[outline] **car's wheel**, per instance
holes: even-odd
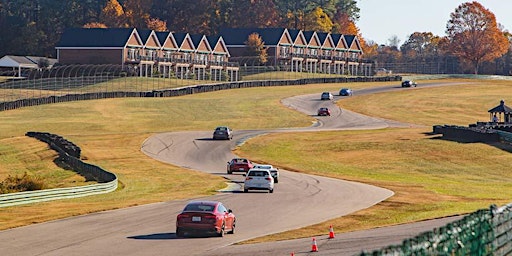
[[[236,222],[236,218],[234,221],[233,219],[232,229],[227,233],[230,234],[234,234],[235,232]]]
[[[244,193],[247,193],[248,191],[248,189],[244,189]]]
[[[232,171],[228,170],[227,172],[228,174],[232,174]]]
[[[274,183],[278,183],[278,178],[275,178],[274,181]]]
[[[223,223],[221,228],[218,234],[217,235],[217,236],[222,237],[224,237],[225,231],[225,223]]]
[[[184,233],[182,229],[178,228],[176,228],[176,236],[179,237],[184,237]]]
[[[273,193],[273,189],[269,189],[269,193]]]

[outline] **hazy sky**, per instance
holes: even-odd
[[[404,43],[413,32],[431,32],[435,35],[441,36],[445,36],[446,25],[451,15],[460,4],[473,1],[447,0],[357,0],[357,5],[360,9],[360,19],[356,23],[364,39],[373,41],[378,44],[389,44],[389,39],[395,35],[400,39],[400,44]],[[512,0],[479,0],[478,2],[493,13],[496,17],[497,22],[504,26],[505,30],[512,31]]]

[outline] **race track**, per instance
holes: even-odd
[[[0,247],[3,255],[281,255],[289,255],[290,251],[307,254],[310,244],[305,239],[245,246],[229,246],[239,241],[311,225],[367,208],[393,195],[392,191],[369,185],[281,170],[281,176],[273,194],[263,192],[241,193],[243,176],[239,174],[226,175],[226,162],[235,156],[230,151],[239,143],[252,137],[267,133],[325,130],[372,129],[390,127],[409,127],[413,125],[364,116],[350,111],[337,108],[333,101],[320,101],[320,94],[292,97],[282,101],[283,105],[314,116],[319,106],[327,106],[333,110],[331,117],[318,117],[318,122],[312,126],[300,129],[248,130],[234,131],[233,141],[216,141],[211,139],[212,131],[178,132],[157,134],[147,139],[140,148],[145,154],[160,161],[225,177],[229,182],[228,188],[217,195],[207,198],[211,200],[219,200],[234,211],[237,217],[237,229],[235,235],[227,235],[223,238],[211,237],[184,238],[178,239],[175,235],[175,218],[187,201],[172,201],[86,215],[12,229],[0,232]],[[398,226],[394,230],[378,229],[370,231],[348,233],[328,241],[332,248],[314,255],[349,255],[365,249],[380,247],[413,234],[453,220],[444,219],[437,222]],[[356,91],[354,95],[403,89],[395,86]],[[341,249],[348,244],[355,245],[349,248]],[[326,239],[319,238],[320,243]]]

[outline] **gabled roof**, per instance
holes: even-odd
[[[143,30],[137,29],[137,31],[143,43],[144,47],[149,48],[153,48],[153,49],[157,48],[161,48],[161,45],[157,36],[154,30]]]
[[[180,51],[188,51],[188,52],[196,50],[195,49],[194,44],[189,34],[187,33],[173,33],[175,39],[178,47]]]
[[[288,28],[288,33],[290,36],[294,46],[301,47],[306,47],[307,43],[308,43],[302,31],[301,30],[289,29]]]
[[[509,107],[504,104],[504,100],[501,100],[499,105],[487,111],[490,113],[512,113],[512,108]]]
[[[21,56],[7,55],[1,58],[0,59],[0,67],[26,68],[39,68],[39,63],[40,59],[44,59],[48,60],[48,63],[50,67],[57,63],[57,59],[43,57],[31,56]]]
[[[256,33],[261,36],[262,39],[267,46],[274,46],[278,45],[281,38],[286,32],[286,28],[222,28],[220,31],[220,35],[224,38],[224,42],[228,45],[235,46],[235,45],[240,46],[244,45],[248,38],[250,34]]]
[[[96,47],[113,48],[124,47],[134,32],[140,41],[140,38],[135,28],[71,28],[65,30],[55,48],[75,48]]]
[[[316,32],[314,31],[304,31],[303,34],[307,41],[308,47],[320,47],[321,45],[321,43]]]
[[[344,35],[344,37],[347,43],[348,48],[351,50],[359,51],[362,52],[362,49],[360,45],[359,41],[355,35]]]
[[[192,41],[197,52],[206,52],[210,53],[212,50],[212,48],[207,39],[205,35],[193,34],[195,35],[190,35],[190,37]]]
[[[348,49],[348,46],[344,36],[341,34],[331,34],[331,37],[335,45],[335,48],[338,50],[344,50]]]
[[[354,41],[356,37],[355,35],[344,35],[345,41],[346,41],[348,46],[350,47]]]
[[[318,37],[320,41],[322,48],[331,49],[335,48],[336,46],[337,45],[333,42],[331,34],[324,32],[317,32]]]
[[[173,33],[169,32],[155,32],[156,35],[160,44],[163,49],[178,49],[178,45],[173,35]]]
[[[229,52],[226,46],[222,37],[223,36],[214,35],[216,36],[206,36],[207,39],[211,47],[213,53],[215,54],[219,54],[230,56]]]

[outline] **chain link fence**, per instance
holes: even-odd
[[[362,252],[360,256],[403,256],[408,255],[421,256],[425,255],[454,256],[484,256],[488,255],[503,256],[512,254],[512,205],[508,205],[498,208],[492,204],[489,209],[483,209],[470,214],[466,216],[462,219],[448,224],[447,225],[405,240],[399,245],[393,245],[371,252]]]
[[[28,69],[21,71],[21,77],[4,77],[0,83],[0,102],[10,102],[25,99],[52,97],[59,97],[65,95],[82,95],[94,93],[101,93],[110,94],[120,92],[149,92],[201,84],[210,84],[237,81],[280,80],[329,78],[350,77],[345,75],[333,74],[326,72],[291,72],[284,67],[278,66],[259,65],[259,60],[252,58],[239,59],[240,63],[235,75],[224,73],[219,76],[206,75],[197,77],[192,72],[185,76],[164,76],[159,72],[148,72],[143,75],[133,66],[111,65],[77,65],[57,66],[47,69],[32,70]]]

